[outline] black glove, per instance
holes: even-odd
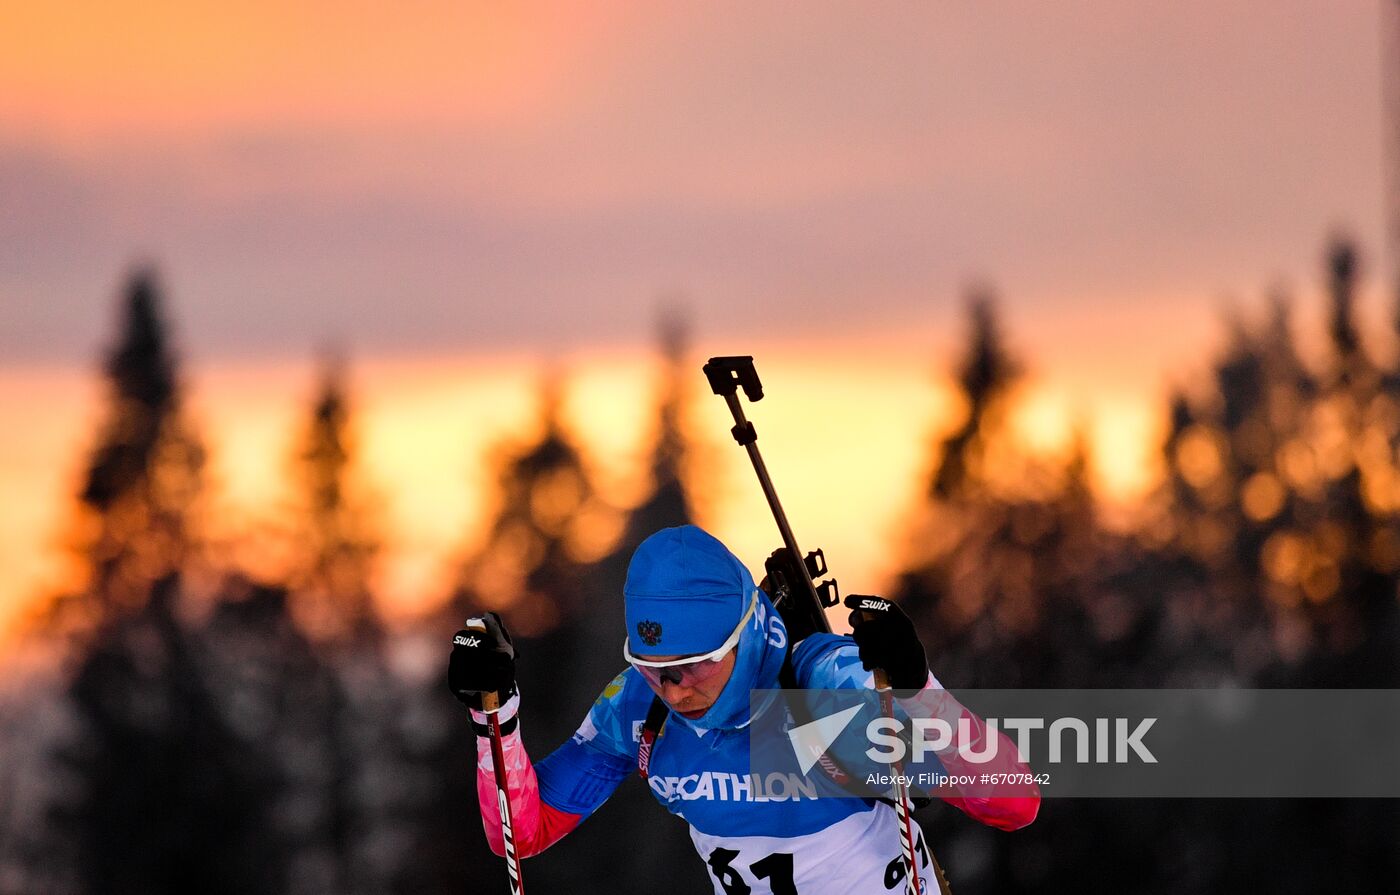
[[[455,697],[471,709],[482,710],[482,692],[497,692],[504,703],[514,692],[516,651],[509,635],[497,614],[489,611],[482,618],[469,620],[468,624],[479,621],[485,625],[485,631],[467,627],[455,633],[448,671],[448,686]]]
[[[875,596],[852,594],[845,598],[844,605],[852,610],[849,619],[863,666],[866,670],[883,669],[893,690],[921,690],[927,682],[929,671],[925,652],[911,619],[896,605],[888,600]]]

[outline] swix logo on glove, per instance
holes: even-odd
[[[462,646],[475,647],[480,646],[481,642],[480,638],[467,636],[459,634],[454,637],[454,644]]]
[[[858,607],[864,610],[883,611],[887,611],[890,606],[889,602],[881,599],[863,599]]]

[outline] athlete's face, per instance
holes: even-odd
[[[719,697],[732,673],[736,657],[737,647],[728,652],[718,663],[714,673],[704,679],[686,683],[688,676],[681,676],[683,681],[678,683],[663,678],[659,683],[648,679],[649,686],[677,712],[688,718],[695,719],[701,717]],[[682,657],[676,656],[638,656],[637,658],[653,661],[669,661]]]

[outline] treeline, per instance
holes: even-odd
[[[556,390],[545,400],[543,434],[534,443],[506,446],[497,473],[496,513],[483,546],[462,558],[450,602],[409,636],[390,636],[375,609],[370,583],[379,544],[378,521],[353,482],[352,413],[341,364],[328,361],[318,396],[307,412],[288,490],[297,521],[279,540],[288,557],[277,580],[257,580],[233,560],[239,553],[207,536],[206,451],[185,410],[182,379],[153,272],[134,275],[122,295],[119,335],[105,362],[107,405],[77,497],[74,549],[87,571],[87,586],[48,602],[29,635],[64,646],[61,686],[10,701],[0,733],[10,766],[0,782],[0,892],[422,893],[505,890],[504,866],[486,850],[474,787],[475,744],[464,710],[446,691],[443,674],[448,638],[464,618],[487,608],[504,609],[524,656],[521,685],[530,703],[524,735],[541,752],[566,738],[600,688],[619,670],[620,594],[627,558],[651,530],[692,520],[682,474],[685,447],[681,429],[683,331],[666,325],[649,496],[629,510],[607,556],[582,559],[581,535],[608,506],[594,491],[579,450],[560,422]],[[696,863],[693,891],[708,891],[681,824],[655,837],[640,786],[629,785],[578,838],[576,852],[532,861],[532,885],[555,891],[586,891],[606,880],[629,887],[665,873],[679,857]],[[656,843],[644,856],[620,862],[615,845],[630,838]]]
[[[445,636],[481,608],[499,609],[520,638],[524,737],[537,758],[567,737],[619,663],[622,582],[631,550],[655,529],[692,521],[683,412],[697,368],[674,325],[664,335],[647,498],[626,511],[614,544],[599,561],[583,548],[585,530],[607,507],[550,399],[538,439],[501,452],[493,513],[483,544],[461,560],[451,600],[417,632],[391,637],[376,614],[369,581],[379,546],[374,508],[355,496],[350,402],[341,367],[331,362],[306,421],[289,488],[299,512],[285,573],[268,582],[239,571],[203,531],[205,450],[184,409],[181,377],[153,275],[141,273],[126,288],[120,334],[105,364],[110,396],[78,498],[76,548],[90,573],[88,587],[53,600],[38,628],[68,646],[59,690],[31,695],[23,710],[42,725],[0,724],[10,743],[41,742],[22,772],[0,778],[0,893],[427,893],[507,891],[502,864],[485,849],[473,787],[474,743],[463,712],[441,684]],[[967,348],[955,372],[967,413],[935,442],[894,594],[919,623],[937,676],[952,687],[1396,686],[1400,673],[1400,366],[1368,355],[1355,323],[1356,252],[1341,242],[1328,251],[1328,354],[1317,368],[1301,361],[1284,298],[1259,323],[1239,323],[1199,389],[1172,398],[1162,484],[1131,534],[1101,525],[1089,484],[1086,445],[1060,466],[1026,454],[1007,424],[1024,363],[1007,352],[991,295],[971,296]],[[1048,799],[1033,826],[1012,836],[983,829],[944,805],[920,815],[960,895],[1073,889],[1098,892],[1371,890],[1400,884],[1400,820],[1393,802],[1161,801],[1142,803]],[[633,778],[564,844],[526,864],[532,888],[552,892],[712,891],[685,832]]]
[[[1271,295],[1263,320],[1231,320],[1228,343],[1194,389],[1171,396],[1162,459],[1166,473],[1134,533],[1117,533],[1099,523],[1086,478],[1089,457],[1082,446],[1061,469],[1019,455],[1005,426],[1020,365],[1004,348],[989,298],[973,298],[971,347],[957,372],[970,411],[961,425],[938,441],[907,564],[893,595],[918,619],[938,676],[954,688],[1189,688],[1212,687],[1393,688],[1400,680],[1400,358],[1383,363],[1368,353],[1357,323],[1358,265],[1355,247],[1339,240],[1326,252],[1326,350],[1316,367],[1301,361],[1286,295]],[[948,811],[930,812],[931,841],[946,843],[951,875],[973,875],[958,891],[1025,893],[1060,889],[1099,892],[1372,891],[1400,886],[1400,806],[1392,800],[1049,800],[1034,825],[1009,837],[966,823]],[[1024,470],[1019,482],[1006,483],[1007,468]]]

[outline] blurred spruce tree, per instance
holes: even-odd
[[[969,339],[956,378],[966,415],[951,432],[935,442],[924,502],[915,508],[909,527],[906,563],[892,594],[918,624],[934,675],[950,689],[1126,686],[1140,674],[1141,652],[1154,635],[1154,618],[1127,540],[1100,527],[1089,478],[1090,452],[1082,433],[1076,433],[1067,460],[1059,465],[1031,456],[1011,423],[1023,367],[1006,348],[990,293],[978,288],[968,299]],[[1103,849],[1129,851],[1138,841],[1115,816],[1092,844],[1079,831],[1093,818],[1061,801],[1046,803],[1036,824],[1012,837],[998,834],[939,802],[921,811],[919,819],[958,893],[1043,891],[1061,884],[1082,891],[1146,891],[1124,885],[1137,878],[1095,870],[1086,884],[1082,867]]]
[[[1159,545],[1158,556],[1181,573],[1163,583],[1179,624],[1178,639],[1198,644],[1194,658],[1218,678],[1311,686],[1383,686],[1396,680],[1394,639],[1397,573],[1400,569],[1400,473],[1394,447],[1400,443],[1400,391],[1368,354],[1355,315],[1357,252],[1347,240],[1337,240],[1327,253],[1327,351],[1317,373],[1300,361],[1284,298],[1274,298],[1270,317],[1259,327],[1235,321],[1231,342],[1204,391],[1193,399],[1177,396],[1165,445],[1166,477],[1162,515],[1148,535]]]
[[[223,723],[247,752],[257,751],[270,784],[258,792],[257,809],[264,819],[260,847],[279,868],[282,876],[276,891],[297,895],[350,892],[354,822],[353,791],[357,754],[352,752],[356,722],[335,669],[323,657],[292,616],[289,591],[283,586],[254,583],[232,574],[226,581],[214,610],[199,632],[200,658],[207,681],[218,684],[218,709]],[[202,769],[216,780],[223,769],[211,760]]]
[[[355,477],[355,438],[345,365],[339,355],[328,353],[293,466],[300,516],[295,526],[297,547],[290,585],[290,608],[333,679],[307,695],[323,727],[303,727],[299,737],[321,753],[320,776],[308,790],[322,800],[315,843],[331,859],[329,867],[344,893],[381,893],[389,890],[405,859],[393,846],[413,827],[409,815],[415,810],[403,729],[410,690],[388,667],[389,637],[375,607],[371,583],[381,546],[375,521],[376,504],[365,496]],[[314,675],[320,669],[306,657],[304,671],[286,667],[288,673]]]
[[[123,297],[120,335],[106,365],[112,400],[79,497],[85,515],[84,547],[91,569],[88,591],[60,602],[51,619],[77,633],[65,705],[73,720],[52,753],[65,785],[56,789],[50,812],[56,839],[73,854],[74,887],[79,892],[284,891],[287,853],[270,825],[272,801],[282,786],[265,745],[246,739],[226,722],[223,683],[212,678],[207,645],[188,630],[187,572],[198,563],[196,505],[202,490],[203,450],[182,416],[178,369],[161,314],[159,290],[153,272],[141,271],[132,278]]]
[[[452,633],[469,617],[490,609],[501,613],[520,654],[518,682],[524,702],[521,730],[532,755],[541,757],[572,733],[581,713],[569,683],[587,652],[599,647],[585,639],[583,614],[593,605],[588,571],[601,542],[605,548],[613,536],[615,521],[595,492],[583,458],[560,416],[561,382],[551,374],[543,385],[538,438],[526,445],[504,446],[497,453],[495,506],[482,543],[461,565],[453,595],[431,628],[441,636],[429,646],[445,662]],[[419,800],[412,812],[411,844],[394,892],[448,892],[476,883],[485,890],[506,886],[504,863],[490,854],[482,831],[475,786],[475,741],[466,711],[446,690],[444,674],[434,673],[409,709],[419,734],[408,746]],[[532,883],[546,891],[587,891],[580,863],[558,859],[532,859]]]
[[[316,642],[358,651],[379,649],[383,634],[371,591],[371,574],[380,546],[371,517],[372,509],[357,491],[353,475],[353,443],[343,361],[332,355],[324,360],[320,385],[296,458],[297,487],[303,513],[298,526],[298,566],[291,578],[298,618]]]
[[[1174,676],[1194,666],[1193,685],[1228,679],[1244,685],[1300,687],[1394,687],[1400,651],[1398,588],[1400,480],[1395,448],[1400,430],[1400,379],[1387,375],[1371,357],[1356,318],[1358,253],[1350,241],[1338,239],[1326,256],[1326,352],[1315,372],[1299,361],[1284,302],[1276,299],[1271,318],[1258,328],[1236,323],[1234,337],[1205,391],[1194,399],[1178,398],[1166,446],[1166,523],[1151,536],[1159,546],[1153,557],[1175,573],[1158,579],[1175,624],[1175,639],[1196,645],[1170,664]],[[1279,891],[1360,891],[1394,887],[1400,878],[1400,813],[1394,800],[1265,800],[1242,803],[1202,801],[1170,806],[1171,830],[1193,860],[1202,887],[1222,891],[1247,887]],[[1270,837],[1240,837],[1240,829],[1269,829]]]
[[[119,339],[104,364],[109,388],[107,418],[92,454],[80,496],[84,510],[81,544],[91,567],[91,581],[84,602],[98,620],[140,607],[152,582],[184,569],[192,558],[198,534],[194,506],[202,490],[203,448],[184,419],[176,361],[162,316],[160,290],[153,270],[140,270],[129,279],[122,302]]]
[[[1043,682],[1092,672],[1087,651],[1075,647],[1090,637],[1089,576],[1096,566],[1100,535],[1088,479],[1088,448],[1078,437],[1068,462],[1058,468],[1030,455],[1009,423],[1022,367],[1007,351],[996,319],[994,299],[984,290],[975,290],[969,299],[970,339],[956,379],[966,414],[958,426],[935,444],[925,503],[917,507],[909,529],[908,558],[893,595],[920,625],[936,674],[954,687],[1045,686]]]
[[[499,611],[524,655],[550,658],[525,658],[520,665],[520,687],[530,701],[537,735],[556,741],[574,730],[565,711],[572,695],[561,679],[560,669],[577,669],[586,651],[597,646],[581,642],[587,613],[595,607],[590,567],[616,538],[618,517],[596,493],[582,456],[561,417],[562,380],[550,373],[542,388],[539,436],[532,444],[501,449],[496,484],[495,510],[482,545],[462,565],[456,590],[448,606],[446,624],[455,625],[485,610]]]
[[[1296,602],[1305,612],[1311,631],[1312,654],[1305,672],[1312,686],[1396,686],[1400,681],[1400,606],[1397,602],[1397,586],[1400,582],[1400,467],[1395,446],[1400,443],[1400,391],[1356,335],[1359,330],[1354,308],[1359,290],[1360,254],[1348,239],[1336,238],[1328,254],[1332,347],[1318,402],[1313,410],[1311,439],[1324,473],[1322,505],[1313,510],[1311,530],[1306,536],[1312,567],[1301,578],[1302,599]]]
[[[950,500],[968,493],[974,496],[986,487],[988,456],[1000,438],[1004,438],[1009,395],[1022,373],[1020,363],[1011,356],[1005,344],[996,315],[994,296],[986,286],[977,286],[968,294],[967,307],[970,326],[970,344],[956,376],[960,394],[966,405],[966,415],[961,425],[937,445],[934,470],[929,482],[928,494],[932,500]]]
[[[229,694],[228,683],[209,678],[200,646],[192,640],[179,618],[179,579],[174,573],[157,581],[142,605],[103,627],[78,662],[67,696],[76,726],[54,756],[66,782],[50,818],[54,831],[68,842],[74,881],[58,890],[87,894],[285,892],[286,853],[272,827],[271,805],[279,784],[267,753],[251,747],[227,725],[216,693]]]
[[[447,632],[467,616],[499,605],[521,651],[522,728],[532,755],[539,760],[571,734],[606,683],[623,668],[620,647],[624,634],[622,588],[632,551],[655,530],[693,522],[692,501],[685,487],[688,449],[683,420],[686,397],[686,328],[678,315],[663,316],[660,328],[662,366],[646,496],[620,519],[607,503],[596,497],[580,455],[560,423],[558,380],[550,379],[544,393],[541,440],[519,451],[506,454],[498,481],[499,506],[483,548],[464,565],[461,584],[442,629]],[[643,891],[663,877],[677,894],[709,892],[708,876],[696,857],[683,823],[659,817],[662,811],[640,781],[628,779],[592,819],[570,836],[566,844],[529,861],[531,884],[548,891]],[[452,819],[443,829],[460,830],[480,853],[484,851],[472,777],[475,747],[463,713],[434,679],[432,697],[451,708],[451,731],[441,759],[450,775],[463,777],[462,786],[439,775],[441,793],[464,791],[465,805],[442,805],[434,816]],[[449,836],[448,872],[463,876],[467,861],[461,839]],[[487,868],[504,882],[502,861],[489,857],[472,865],[475,879]],[[694,873],[676,874],[675,868],[693,863]]]
[[[556,374],[547,375],[541,394],[540,434],[533,443],[519,447],[503,446],[497,450],[494,508],[483,543],[462,565],[446,617],[457,622],[484,609],[500,610],[513,634],[528,639],[543,637],[581,610],[585,596],[576,585],[586,565],[596,559],[596,544],[609,541],[608,532],[598,530],[607,520],[573,437],[565,428],[560,414],[561,382]]]
[[[569,701],[565,721],[577,726],[607,683],[625,667],[620,653],[625,631],[623,588],[632,554],[644,539],[659,530],[695,522],[694,503],[686,485],[693,454],[685,422],[691,382],[702,381],[700,366],[689,357],[689,329],[678,308],[668,308],[661,313],[657,329],[659,349],[655,412],[646,467],[650,481],[646,495],[627,512],[621,535],[613,548],[590,571],[592,602],[580,620],[580,633],[588,647],[580,652],[580,665],[568,676]],[[662,809],[639,776],[628,777],[594,817],[575,831],[559,854],[541,856],[537,861],[550,860],[579,873],[579,879],[610,880],[610,891],[645,892],[663,878],[671,895],[704,895],[711,891],[710,874],[696,855],[685,824]]]
[[[660,354],[656,412],[647,467],[649,478],[647,494],[627,512],[619,538],[591,570],[591,591],[596,597],[583,618],[589,639],[599,646],[585,656],[575,700],[586,707],[611,678],[623,668],[620,644],[625,635],[623,593],[627,569],[634,551],[648,537],[659,530],[695,522],[693,504],[685,483],[690,453],[684,422],[688,393],[687,382],[698,377],[698,367],[687,367],[688,330],[683,320],[675,310],[662,314],[658,328]]]

